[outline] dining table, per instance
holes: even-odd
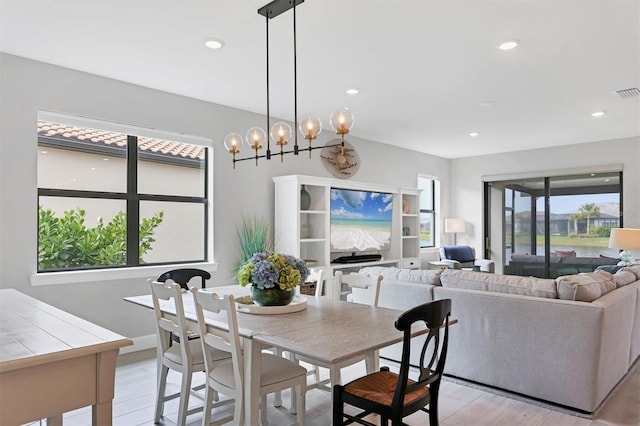
[[[132,340],[34,298],[14,289],[0,289],[0,425],[7,426],[19,425],[46,418],[49,426],[62,426],[63,413],[79,408],[92,405],[92,426],[107,426],[112,424],[112,403],[114,392],[116,361],[121,347],[133,344]]]
[[[307,357],[327,365],[337,364],[346,359],[373,351],[401,341],[403,335],[393,325],[401,312],[396,310],[336,300],[325,296],[321,297],[296,295],[296,300],[303,298],[304,308],[295,312],[282,313],[282,309],[274,309],[276,314],[249,312],[240,305],[238,311],[238,327],[244,350],[245,388],[245,420],[248,425],[258,425],[259,403],[259,393],[261,370],[260,354],[264,348],[277,348]],[[189,328],[195,331],[197,322],[192,294],[186,290],[183,294],[185,314]],[[207,291],[214,292],[221,296],[231,294],[238,298],[249,294],[249,289],[238,285],[207,288]],[[207,313],[205,320],[208,327],[227,329],[225,315]],[[154,309],[151,294],[145,295],[126,297],[125,300],[141,306]],[[175,315],[175,307],[172,301],[161,301],[160,307],[164,312]],[[379,369],[377,357],[376,362],[369,366],[369,373]],[[416,334],[424,334],[425,330],[416,330]]]

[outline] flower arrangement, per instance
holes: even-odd
[[[246,262],[240,267],[237,276],[239,284],[243,286],[250,284],[260,289],[278,288],[285,291],[291,291],[299,284],[306,281],[309,274],[309,270],[304,261],[293,256],[270,252],[261,252],[255,254]]]

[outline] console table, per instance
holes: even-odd
[[[131,340],[12,289],[1,289],[0,294],[0,424],[9,426],[18,425],[47,418],[47,425],[62,425],[62,413],[92,404],[92,422],[94,426],[111,425],[116,361],[120,347],[131,345]]]

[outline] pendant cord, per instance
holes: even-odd
[[[294,64],[294,130],[295,134],[294,141],[294,150],[297,154],[298,150],[298,133],[297,129],[298,125],[297,90],[297,55],[296,16],[296,0],[293,0],[293,44],[294,50],[293,54]]]
[[[265,14],[266,24],[266,88],[267,92],[266,97],[267,103],[267,107],[266,111],[267,115],[267,126],[266,130],[267,148],[267,158],[271,157],[270,156],[270,118],[270,92],[269,61],[269,19],[268,14]]]

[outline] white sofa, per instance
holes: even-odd
[[[394,268],[389,271],[377,269],[375,273],[390,276],[389,282],[383,278],[379,305],[402,310],[435,299],[452,299],[452,316],[460,321],[450,328],[449,350],[445,370],[448,375],[518,393],[589,413],[594,412],[640,356],[640,264],[612,274],[597,272],[559,277],[555,280],[491,274],[459,270],[445,270],[438,277],[442,284],[417,284],[415,280],[403,281],[405,277],[413,278],[422,274],[430,278],[435,271],[416,271],[412,273]],[[398,346],[381,350],[381,357],[398,360]]]

